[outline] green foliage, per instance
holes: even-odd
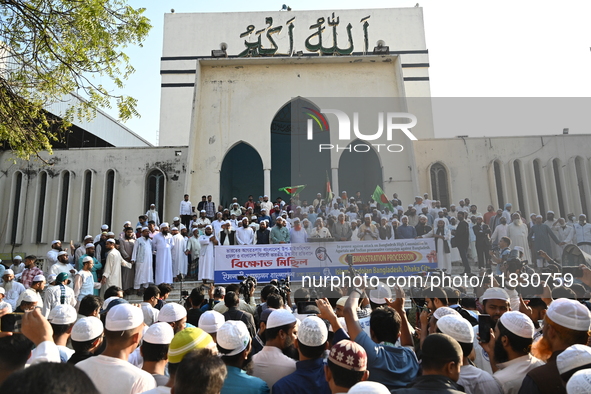
[[[134,9],[124,0],[0,0],[0,142],[6,142],[19,157],[26,159],[42,150],[51,151],[51,141],[57,139],[58,133],[66,130],[75,118],[90,120],[94,117],[98,108],[111,108],[111,101],[116,103],[121,121],[139,115],[136,109],[137,101],[131,97],[110,92],[96,80],[104,79],[108,80],[121,90],[123,83],[134,70],[123,50],[130,45],[141,45],[151,27],[150,22],[143,14],[145,8]],[[61,101],[73,92],[84,99],[78,104],[67,108],[62,121],[55,121],[42,109],[48,105]]]

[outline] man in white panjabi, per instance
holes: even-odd
[[[566,224],[565,218],[559,218],[555,223],[553,227],[557,229],[557,236],[560,241],[565,243],[566,245],[560,246],[561,250],[560,255],[561,257],[564,250],[567,244],[573,244],[574,238],[574,226],[570,226]]]
[[[61,272],[67,273],[70,281],[69,287],[73,288],[73,277],[77,272],[71,264],[69,264],[69,259],[67,251],[60,251],[57,258],[57,262],[50,267],[49,274],[53,274],[57,276]]]
[[[155,284],[158,285],[162,283],[173,283],[172,272],[173,272],[172,263],[172,249],[174,245],[174,240],[169,231],[169,226],[167,222],[165,222],[160,225],[160,232],[153,237],[153,249],[156,253],[156,261]]]
[[[160,220],[158,212],[157,213],[155,204],[151,204],[150,207],[150,209],[146,212],[145,216],[146,215],[148,219],[148,221],[154,221],[155,225],[158,226],[160,225]]]
[[[491,236],[491,243],[493,247],[493,248],[497,246],[499,242],[503,237],[507,236],[508,226],[506,223],[506,219],[503,217],[500,218],[500,223],[496,226]]]
[[[242,226],[236,230],[236,243],[239,245],[251,245],[255,244],[255,234],[252,228],[249,226],[247,218],[242,218]]]
[[[556,222],[555,217],[555,213],[551,210],[546,213],[546,220],[544,224],[549,227],[557,238],[559,239],[558,228],[555,226]],[[558,261],[561,261],[562,256],[562,252],[564,245],[563,246],[553,243],[551,243],[553,258]]]
[[[448,243],[451,238],[451,232],[447,226],[445,220],[439,217],[434,223],[434,228],[428,233],[422,236],[422,238],[435,238],[435,244],[437,255],[437,268],[444,270],[450,275],[452,271],[451,245]]]
[[[524,259],[531,263],[533,262],[531,255],[528,239],[529,230],[526,224],[523,222],[519,213],[514,213],[512,217],[513,220],[511,224],[507,225],[507,236],[511,241],[511,245],[514,249],[515,246],[521,246],[524,251]]]
[[[51,249],[47,252],[46,256],[46,260],[44,261],[42,269],[45,274],[49,276],[51,267],[56,263],[58,258],[58,254],[61,250],[61,240],[54,240],[51,245]]]
[[[173,280],[180,274],[187,275],[187,257],[185,253],[186,247],[186,242],[185,238],[179,231],[175,226],[171,230],[174,244],[171,250],[172,260],[172,266]]]
[[[200,254],[201,246],[199,242],[200,232],[203,231],[198,228],[194,228],[192,237],[188,238],[186,245],[185,254],[191,256],[191,270],[190,275],[194,275],[195,271],[195,267],[198,267],[198,265]]]
[[[211,225],[205,226],[205,234],[200,236],[198,241],[201,247],[200,252],[200,261],[199,266],[198,279],[203,281],[205,284],[208,280],[213,281],[214,277],[215,262],[214,247],[218,242],[216,238],[213,234],[213,229]]]
[[[150,231],[148,227],[142,227],[142,236],[136,240],[131,259],[135,266],[134,290],[138,290],[142,287],[147,288],[149,284],[154,282],[153,265],[153,255],[152,240],[150,237]]]
[[[120,253],[115,246],[116,243],[114,239],[108,239],[106,242],[106,247],[108,252],[101,282],[102,286],[101,291],[101,295],[104,299],[104,293],[109,287],[114,286],[121,287],[122,283],[121,270],[121,266],[130,268],[132,265],[124,260]]]
[[[591,254],[591,224],[587,223],[586,219],[587,219],[586,215],[582,214],[579,217],[579,222],[574,224],[574,230],[575,232],[574,241],[579,248],[586,253]]]

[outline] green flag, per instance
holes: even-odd
[[[295,196],[299,194],[306,186],[307,185],[300,185],[296,186],[291,186],[280,188],[277,190],[282,191],[290,195]]]
[[[372,199],[378,203],[379,203],[385,206],[388,206],[391,211],[395,210],[394,209],[394,208],[379,185],[377,185],[375,190],[372,196]]]

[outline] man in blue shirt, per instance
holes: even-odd
[[[282,378],[273,385],[273,394],[298,394],[302,393],[319,394],[330,394],[331,390],[325,377],[323,358],[324,351],[327,349],[328,331],[326,324],[323,320],[315,316],[310,316],[301,321],[298,331],[298,336],[294,343],[299,353],[299,360],[296,364],[296,371]]]
[[[270,235],[270,240],[272,244],[279,244],[290,243],[290,235],[288,230],[284,226],[283,219],[279,216],[276,220],[275,225],[272,229]]]
[[[396,231],[396,239],[413,239],[417,238],[417,233],[415,227],[411,226],[408,225],[408,218],[405,214],[401,219],[402,225],[398,226],[397,230]]]
[[[222,357],[222,361],[226,364],[227,374],[220,394],[230,394],[234,393],[249,394],[268,394],[270,391],[268,386],[262,379],[249,375],[242,369],[248,359],[251,348],[251,339],[246,325],[241,321],[229,320],[224,323],[217,332],[217,339],[218,349]]]
[[[370,316],[370,329],[371,337],[363,330],[358,320],[357,311],[360,296],[365,294],[364,290],[354,289],[351,293],[345,305],[344,314],[350,338],[364,348],[367,354],[367,362],[370,381],[375,381],[383,384],[390,390],[406,387],[417,376],[419,369],[419,364],[413,349],[413,340],[408,327],[408,323],[404,309],[404,292],[397,287],[395,301],[387,299],[387,306],[374,309]],[[400,339],[400,347],[394,344]]]

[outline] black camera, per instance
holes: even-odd
[[[250,296],[252,289],[256,288],[257,284],[257,279],[251,276],[247,276],[246,278],[243,276],[238,276],[237,278],[242,281],[240,283],[239,293],[243,295],[245,301],[248,305],[250,302]]]
[[[423,289],[419,287],[411,287],[410,290],[410,297],[412,301],[417,307],[421,308],[425,307],[426,303],[426,301],[424,297],[423,296]]]
[[[287,294],[291,292],[290,285],[290,279],[288,274],[284,279],[279,280],[275,279],[271,280],[270,284],[273,284],[278,290],[278,294],[283,298],[284,304],[287,303]]]

